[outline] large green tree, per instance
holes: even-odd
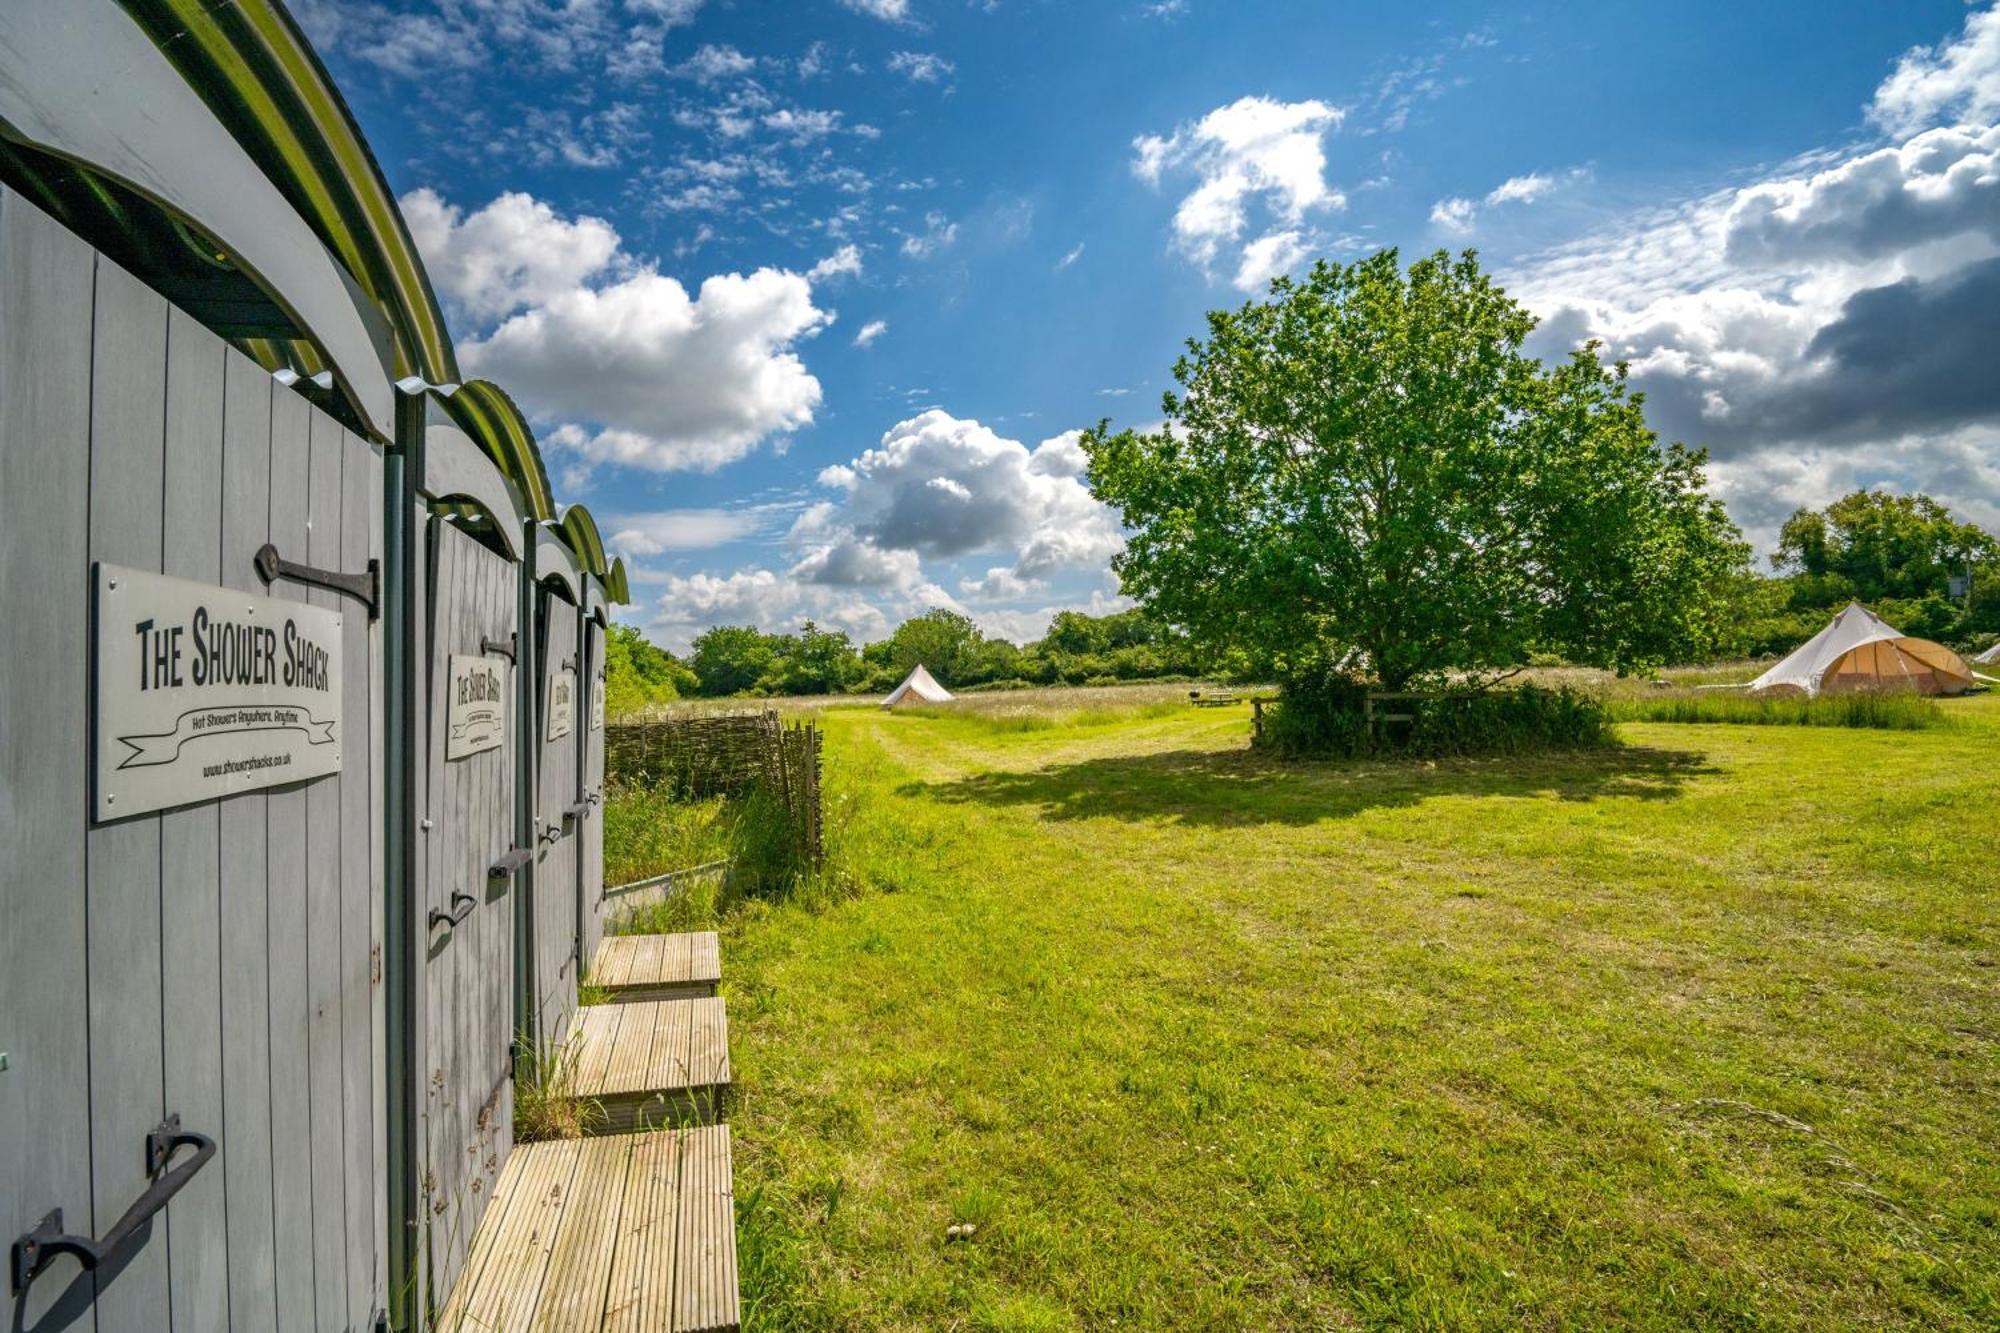
[[[905,621],[889,638],[885,657],[898,673],[905,674],[920,663],[942,683],[949,685],[965,683],[973,678],[972,668],[984,639],[976,624],[963,614],[946,608],[936,608]]]
[[[699,681],[702,694],[712,696],[736,694],[748,690],[760,680],[776,661],[777,653],[771,637],[747,626],[718,626],[709,629],[693,641],[689,664]]]
[[[1839,594],[1873,602],[1888,598],[1916,598],[1947,593],[1948,578],[2000,559],[2000,544],[1979,526],[1957,519],[1947,508],[1927,495],[1896,495],[1864,490],[1847,495],[1820,511],[1800,509],[1784,524],[1773,560],[1774,567],[1835,584]]]
[[[1713,631],[1721,576],[1747,559],[1738,534],[1704,488],[1705,454],[1657,441],[1621,366],[1603,366],[1593,344],[1550,368],[1521,351],[1535,319],[1480,270],[1475,254],[1433,254],[1404,269],[1393,250],[1348,266],[1320,262],[1304,280],[1275,280],[1268,300],[1210,314],[1207,339],[1190,341],[1163,403],[1165,423],[1153,432],[1094,430],[1084,436],[1094,493],[1119,511],[1131,535],[1116,565],[1125,591],[1211,652],[1240,652],[1280,673],[1348,667],[1397,688],[1459,672],[1490,678],[1545,650],[1577,662],[1629,669],[1698,651]]]

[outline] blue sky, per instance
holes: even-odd
[[[1787,512],[1862,485],[1931,490],[1988,526],[2000,524],[2000,376],[2000,15],[1963,3],[1549,4],[1518,14],[1487,6],[1316,5],[1214,0],[295,0],[402,198],[469,369],[508,386],[535,420],[562,499],[586,501],[635,572],[632,619],[677,648],[713,622],[788,628],[809,617],[869,639],[927,606],[952,605],[1011,638],[1033,637],[1057,608],[1114,609],[1117,523],[1087,495],[1073,432],[1098,420],[1150,425],[1176,353],[1209,311],[1317,258],[1471,245],[1545,321],[1534,346],[1550,354],[1592,335],[1632,360],[1661,432],[1714,450],[1713,483],[1752,538],[1765,540]]]

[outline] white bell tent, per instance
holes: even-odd
[[[1828,626],[1750,684],[1751,693],[1800,694],[1813,698],[1823,693],[1864,692],[1914,692],[1929,695],[1958,693],[1974,687],[1973,671],[1955,652],[1931,641],[1906,636],[1858,603],[1850,603]]]
[[[2000,665],[2000,641],[1996,643],[1972,660],[1976,663],[1983,665],[1992,664]]]
[[[917,664],[905,680],[883,701],[883,708],[891,708],[903,703],[941,703],[950,701],[955,697],[932,677],[923,664]]]

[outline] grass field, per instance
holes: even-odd
[[[957,713],[827,709],[843,875],[866,887],[799,905],[744,904],[722,923],[738,1095],[732,1107],[744,1292],[753,1327],[959,1329],[1478,1327],[1996,1327],[2000,1310],[2000,697],[1949,702],[1950,726],[1919,731],[1626,723],[1619,749],[1574,758],[1409,765],[1279,765],[1246,752],[1247,710],[1172,707],[1159,697],[983,700]]]

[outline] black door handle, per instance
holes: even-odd
[[[113,1255],[215,1155],[217,1145],[210,1136],[182,1129],[178,1114],[170,1116],[146,1135],[146,1167],[152,1183],[101,1239],[63,1233],[63,1213],[59,1207],[46,1214],[34,1229],[17,1237],[11,1248],[11,1273],[14,1293],[20,1296],[57,1256],[70,1255],[87,1271],[96,1270],[105,1259]],[[194,1147],[195,1154],[170,1170],[165,1169],[181,1147]]]
[[[478,899],[473,895],[461,892],[454,892],[450,901],[454,910],[448,913],[435,908],[431,909],[428,918],[429,926],[434,927],[442,923],[454,927],[464,921],[478,905]]]

